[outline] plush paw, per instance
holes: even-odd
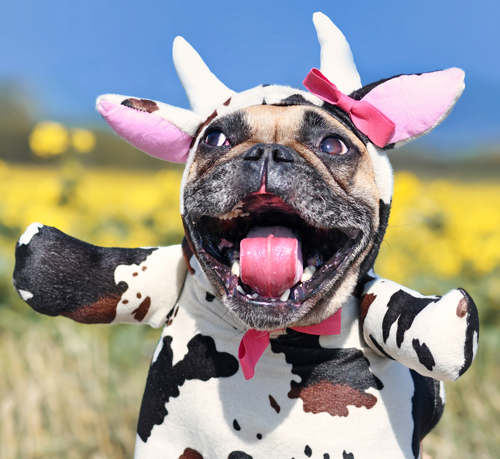
[[[477,309],[471,297],[462,289],[455,289],[443,296],[426,296],[390,281],[383,279],[378,279],[366,285],[361,307],[364,337],[368,344],[379,354],[394,359],[425,376],[441,380],[455,380],[469,368],[476,354],[479,334],[479,322]]]
[[[16,247],[16,261],[13,282],[21,297],[36,311],[51,316],[63,315],[81,323],[113,323],[117,322],[148,323],[156,328],[165,322],[165,318],[176,302],[185,279],[186,269],[180,246],[157,248],[108,248],[94,246],[69,236],[52,227],[33,223],[20,238]]]
[[[156,249],[126,249],[97,247],[71,237],[52,227],[33,222],[20,238],[16,247],[16,261],[13,282],[21,297],[36,311],[51,316],[64,315],[85,323],[111,323],[116,315],[116,307],[122,295],[129,288],[125,282],[116,283],[114,278],[116,266],[128,265],[142,261]]]

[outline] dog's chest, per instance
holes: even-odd
[[[343,308],[342,335],[331,337],[306,335],[292,331],[280,336],[272,335],[271,343],[257,364],[254,379],[245,380],[237,359],[238,348],[242,333],[223,318],[216,300],[189,277],[178,304],[171,314],[171,324],[165,328],[153,359],[139,419],[136,458],[255,458],[337,458],[414,457],[412,450],[414,427],[412,398],[415,392],[415,385],[409,370],[398,363],[376,356],[360,339],[355,300]]]

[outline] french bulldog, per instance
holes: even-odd
[[[139,417],[135,457],[176,459],[327,458],[421,458],[421,440],[437,424],[444,408],[443,380],[455,380],[469,368],[477,350],[479,328],[477,310],[470,296],[460,288],[442,296],[426,296],[375,275],[373,266],[387,226],[392,196],[392,172],[385,152],[429,132],[446,117],[464,89],[462,70],[452,69],[416,75],[401,75],[362,86],[346,39],[327,17],[316,12],[314,21],[321,46],[321,70],[313,69],[303,82],[308,91],[266,84],[240,93],[232,92],[213,75],[190,45],[179,36],[174,43],[174,64],[192,105],[189,111],[151,100],[115,95],[100,96],[96,107],[115,132],[148,154],[170,161],[187,162],[181,188],[181,213],[185,229],[183,247],[128,249],[94,247],[41,224],[32,224],[17,242],[14,284],[22,298],[38,312],[54,316],[62,315],[84,323],[144,323],[165,328],[153,357]]]

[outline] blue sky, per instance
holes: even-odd
[[[18,0],[3,4],[0,34],[0,81],[18,81],[36,102],[38,117],[76,124],[102,123],[93,108],[96,96],[109,92],[153,99],[184,107],[188,105],[172,64],[171,47],[175,36],[182,35],[195,47],[215,74],[230,88],[239,91],[264,83],[275,83],[299,86],[311,67],[319,66],[319,47],[312,21],[312,12],[321,11],[329,16],[345,34],[351,46],[358,69],[364,84],[397,74],[422,72],[457,66],[466,71],[466,91],[447,121],[427,137],[427,142],[449,149],[459,149],[500,143],[500,33],[498,25],[500,2],[493,0],[459,1],[429,0],[408,1],[396,0],[334,0],[238,1],[102,0]]]

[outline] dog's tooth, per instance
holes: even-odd
[[[316,271],[316,267],[312,265],[308,265],[304,270],[303,274],[301,278],[301,282],[305,282],[311,279],[314,274]]]
[[[281,295],[280,300],[281,301],[287,301],[290,295],[291,290],[289,289],[288,289]]]
[[[240,265],[238,260],[234,260],[231,267],[231,273],[239,277],[240,275]]]
[[[253,299],[257,299],[258,297],[258,295],[259,294],[255,293],[251,295]]]
[[[236,217],[238,215],[233,212],[235,211],[230,211],[230,212],[219,216],[218,218],[224,220],[230,220]]]
[[[224,220],[230,220],[239,217],[243,217],[251,215],[248,212],[244,213],[241,208],[237,206],[227,213],[219,216],[218,218]]]
[[[243,295],[245,295],[245,293],[243,289],[239,284],[237,287],[237,291]]]

